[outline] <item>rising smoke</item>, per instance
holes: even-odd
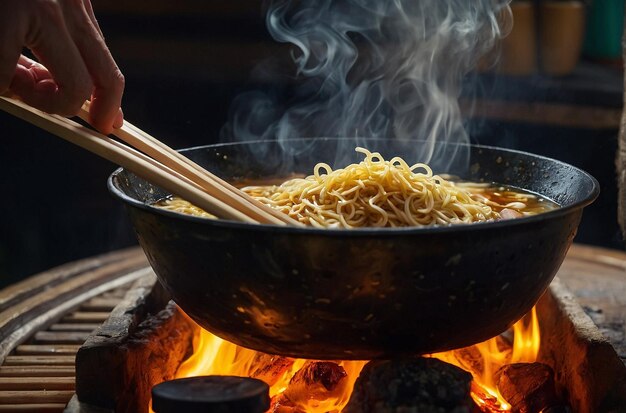
[[[297,82],[289,103],[285,105],[269,93],[251,92],[240,95],[234,102],[229,123],[224,129],[224,137],[229,140],[277,139],[282,142],[290,138],[305,137],[369,137],[416,140],[414,161],[435,163],[437,168],[445,168],[450,159],[438,159],[440,143],[469,143],[458,103],[464,78],[505,33],[497,18],[507,13],[509,0],[273,0],[268,3],[267,26],[275,41],[292,44],[292,57],[296,69],[293,75]],[[468,151],[460,150],[455,157],[457,161],[466,159]]]

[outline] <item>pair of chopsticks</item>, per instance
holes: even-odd
[[[0,109],[5,111],[125,168],[139,176],[171,193],[181,197],[219,218],[251,223],[302,226],[296,220],[258,201],[216,176],[125,120],[123,127],[114,131],[114,135],[119,138],[121,142],[99,133],[70,119],[55,115],[50,115],[11,98],[0,97]],[[79,116],[87,122],[90,102],[85,102]]]

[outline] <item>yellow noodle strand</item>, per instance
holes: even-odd
[[[274,207],[280,205],[282,211],[301,222],[309,225],[329,227],[355,228],[366,226],[376,227],[387,226],[395,227],[420,225],[425,226],[453,224],[499,219],[499,214],[488,205],[472,198],[472,194],[464,188],[458,187],[438,176],[434,176],[429,166],[424,164],[409,165],[397,156],[386,162],[381,154],[356,147],[356,151],[364,155],[364,161],[334,171],[329,165],[322,163],[316,165],[311,176],[289,180],[279,186],[267,187],[247,187],[242,189],[262,202]],[[355,212],[362,211],[362,215]]]
[[[326,163],[317,163],[311,176],[289,180],[277,186],[249,186],[241,189],[253,197],[305,224],[319,228],[393,227],[449,225],[501,219],[499,211],[505,208],[512,210],[522,216],[535,214],[550,209],[550,205],[528,206],[529,199],[536,200],[533,194],[519,193],[500,188],[493,195],[507,200],[501,204],[495,201],[489,193],[490,184],[470,183],[454,183],[434,174],[428,165],[421,163],[410,165],[399,156],[386,161],[380,153],[357,147],[355,151],[364,155],[363,161],[334,170]],[[180,198],[169,198],[158,205],[163,208],[189,214],[208,217],[212,216]]]

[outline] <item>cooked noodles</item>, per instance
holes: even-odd
[[[173,211],[190,215],[208,218],[217,218],[211,214],[183,199],[176,197],[171,197],[158,202],[157,204],[160,208]]]
[[[420,163],[410,166],[399,156],[386,161],[379,152],[373,153],[361,147],[355,150],[365,156],[362,162],[334,170],[325,163],[316,164],[312,176],[291,179],[279,185],[248,186],[241,189],[253,197],[307,225],[323,228],[395,227],[448,225],[486,221],[535,214],[547,208],[548,204],[540,202],[534,195],[500,188],[496,190],[489,185],[470,183],[455,183],[434,174],[427,164]],[[194,215],[211,216],[205,212],[178,197],[163,201],[159,205],[164,208]]]

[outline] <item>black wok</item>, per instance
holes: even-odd
[[[576,233],[583,209],[599,194],[596,179],[578,169],[558,161],[526,153],[496,148],[471,146],[469,166],[437,172],[450,172],[468,180],[495,182],[519,187],[542,195],[562,205],[560,209],[532,217],[497,222],[429,228],[333,230],[255,225],[185,216],[149,206],[167,194],[125,170],[117,170],[108,181],[111,192],[126,203],[140,243],[158,277],[182,309],[204,328],[236,344],[269,353],[318,359],[370,359],[449,350],[480,342],[504,331],[531,309],[554,277]],[[217,145],[190,149],[184,153],[218,175],[229,180],[284,177],[294,172],[309,173],[317,162],[323,161],[340,166],[363,158],[354,152],[355,142],[335,139],[297,140],[297,149],[284,150],[279,144],[268,142]],[[359,143],[388,157],[401,155],[410,163],[417,161],[412,157],[415,142],[373,140]],[[450,156],[460,148],[449,145],[438,149]]]

